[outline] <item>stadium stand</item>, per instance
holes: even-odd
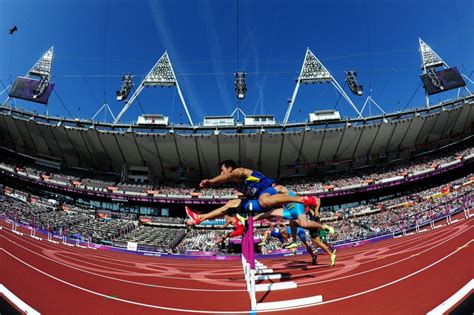
[[[238,196],[233,188],[228,187],[220,188],[208,188],[197,191],[193,188],[198,186],[194,182],[178,183],[167,181],[155,186],[135,184],[120,183],[117,175],[94,173],[85,173],[79,178],[77,170],[65,171],[58,173],[35,164],[25,158],[17,160],[5,152],[0,157],[0,171],[28,177],[41,181],[58,185],[58,187],[69,187],[117,194],[141,196],[157,196],[171,198],[206,198],[229,199]],[[400,163],[386,165],[382,164],[368,169],[361,169],[356,171],[328,173],[314,177],[300,177],[292,179],[280,179],[278,182],[302,194],[311,194],[329,191],[345,190],[389,182],[430,172],[450,166],[474,158],[474,149],[469,142],[453,148],[448,148],[434,154],[428,153]]]
[[[213,220],[189,231],[182,218],[172,217],[151,217],[126,214],[114,215],[110,211],[98,210],[93,212],[78,206],[60,205],[54,200],[50,200],[6,187],[3,214],[14,220],[76,239],[85,240],[121,247],[126,247],[127,242],[137,242],[140,250],[146,250],[183,253],[191,251],[216,251],[220,249],[212,246],[222,235],[230,230],[221,228],[224,223],[222,219]],[[350,242],[389,233],[399,233],[447,216],[473,206],[473,188],[474,178],[470,174],[446,184],[440,185],[411,194],[387,199],[373,204],[351,204],[347,207],[329,207],[321,212],[322,221],[331,223],[337,232],[329,240],[335,244]],[[268,244],[267,248],[270,252],[281,245],[277,242],[273,241]]]

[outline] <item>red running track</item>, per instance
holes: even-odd
[[[10,225],[2,220],[0,234],[1,283],[31,307],[44,314],[160,314],[183,313],[248,313],[250,308],[240,261],[196,261],[158,257],[150,257],[65,246],[18,235],[9,230]],[[336,267],[330,268],[328,257],[321,255],[317,266],[311,266],[307,255],[274,258],[260,260],[269,268],[287,276],[280,281],[296,281],[298,288],[257,294],[257,302],[266,302],[295,299],[322,294],[323,303],[297,308],[280,309],[277,313],[292,314],[420,314],[428,312],[447,299],[474,277],[473,266],[473,218],[462,220],[451,225],[408,236],[379,242],[338,252]]]

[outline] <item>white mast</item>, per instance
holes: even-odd
[[[437,77],[434,69],[437,67],[442,67],[445,69],[450,68],[439,55],[419,37],[419,47],[422,64],[421,69],[423,70],[423,74],[429,76],[431,80],[433,85],[437,86],[441,86],[441,83]],[[425,88],[426,107],[430,107],[429,99],[429,95]],[[468,88],[464,86],[464,87],[469,94],[471,93]]]
[[[339,84],[331,74],[311,51],[309,48],[307,48],[303,64],[299,75],[297,80],[296,85],[283,122],[283,126],[286,126],[295,100],[301,83],[316,83],[331,82],[333,85],[353,108],[357,113],[358,117],[362,117],[361,113],[354,104]]]
[[[191,118],[182,94],[177,80],[170,60],[168,55],[166,51],[165,52],[140,84],[135,93],[131,96],[129,100],[114,121],[113,125],[117,124],[120,119],[143,89],[143,88],[152,86],[153,87],[159,86],[162,87],[167,87],[176,86],[179,95],[182,103],[185,110],[191,126],[194,126],[193,122]]]

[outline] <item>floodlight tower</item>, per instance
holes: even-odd
[[[39,77],[39,81],[35,88],[32,92],[32,99],[28,100],[35,102],[40,102],[41,97],[47,90],[50,83],[51,75],[52,64],[54,55],[54,45],[40,57],[40,58],[27,73],[25,76],[29,78]],[[5,101],[4,104],[6,106],[11,97],[10,95]],[[46,101],[46,113],[48,116],[48,107]],[[17,80],[22,78],[18,77]]]
[[[419,37],[419,47],[420,55],[422,62],[421,68],[423,71],[423,75],[427,75],[432,85],[438,88],[443,89],[442,84],[436,74],[435,67],[442,67],[447,70],[449,67],[439,55]],[[425,87],[426,108],[430,108],[429,96],[428,92]],[[471,93],[468,89],[465,85],[464,88],[470,95]]]
[[[168,55],[166,51],[160,58],[144,79],[140,84],[137,89],[126,104],[114,121],[113,124],[117,124],[120,119],[127,110],[145,87],[154,87],[158,86],[163,87],[167,87],[176,86],[177,90],[191,126],[195,126],[194,125],[188,110],[177,80],[170,60]]]
[[[33,96],[35,99],[41,96],[46,90],[49,84],[51,74],[51,70],[54,52],[54,45],[45,53],[29,71],[28,74],[32,76],[40,76],[40,81],[37,87],[35,88]]]
[[[357,113],[359,118],[363,116],[339,84],[331,74],[311,51],[308,47],[306,53],[302,67],[299,75],[297,79],[295,88],[290,101],[288,107],[283,123],[283,126],[286,126],[295,100],[301,83],[322,83],[329,82],[333,84],[336,89],[346,100],[353,108]]]

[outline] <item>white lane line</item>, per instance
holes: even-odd
[[[76,270],[108,279],[115,280],[121,282],[150,287],[163,288],[186,291],[195,291],[218,292],[243,292],[247,290],[243,289],[200,289],[177,287],[166,286],[155,284],[152,285],[145,283],[108,276],[79,268],[60,262],[35,252],[7,238],[7,240],[32,253],[43,258]],[[411,258],[411,256],[398,261],[362,272],[341,277],[303,284],[298,285],[301,287],[314,285],[348,278],[364,274],[388,267]],[[444,240],[443,242],[435,244],[431,247],[419,253],[423,253],[447,242],[461,234],[467,232],[472,227],[470,227]],[[270,269],[269,270],[257,272],[258,274],[267,273],[271,273],[274,271]],[[367,261],[358,265],[361,265],[372,261]],[[344,267],[346,268],[352,266],[349,265]],[[32,244],[35,246],[40,248],[42,247]],[[306,273],[310,275],[314,273]],[[192,280],[196,281],[196,279],[188,279]]]
[[[0,295],[1,295],[5,296],[7,300],[8,300],[12,303],[20,310],[26,314],[31,315],[29,314],[35,315],[39,315],[40,313],[31,307],[19,298],[12,292],[2,284],[0,284]]]
[[[31,265],[17,257],[12,254],[6,250],[2,248],[0,248],[3,251],[8,255],[25,265],[34,270],[46,276],[62,283],[80,290],[92,294],[106,298],[110,300],[114,300],[130,304],[152,308],[162,309],[164,310],[184,312],[201,313],[210,313],[210,310],[196,310],[173,308],[148,304],[127,300],[104,294],[91,290],[85,288],[74,284],[56,277],[37,268]],[[217,311],[217,313],[226,313],[230,314],[236,312],[222,311]]]
[[[441,304],[426,314],[429,315],[434,315],[443,314],[447,311],[468,294],[470,293],[470,291],[474,289],[474,279],[472,279],[453,295]]]
[[[463,248],[458,248],[458,249],[443,257],[429,265],[412,273],[377,287],[363,291],[350,295],[323,302],[317,303],[312,304],[299,307],[285,308],[278,309],[279,311],[286,310],[290,310],[313,306],[328,304],[348,299],[363,295],[369,293],[379,290],[397,283],[412,277],[419,273],[431,268],[436,265],[440,263],[453,255],[460,251]],[[464,245],[468,245],[472,242],[474,242],[474,240],[470,240]]]
[[[333,281],[345,279],[365,274],[374,271],[386,268],[390,266],[398,264],[406,260],[413,258],[416,255],[412,255],[405,258],[395,261],[391,263],[374,268],[345,276],[324,280],[319,281],[305,284],[299,284],[300,287],[320,284]],[[451,237],[447,238],[442,242],[435,244],[435,245],[417,253],[416,256],[429,251],[442,245],[448,242],[462,234],[470,230],[473,226],[461,231],[455,235],[451,235]],[[358,264],[360,265],[372,262],[378,260],[378,258],[376,259],[365,262]],[[344,268],[350,267],[354,265],[345,265]],[[388,257],[390,255],[383,255]],[[300,274],[297,276],[301,276]]]
[[[101,251],[101,253],[102,254],[97,253],[98,258],[93,255],[86,254],[86,256],[91,256],[91,259],[94,260],[101,259],[105,258],[109,260],[113,260],[109,263],[129,267],[135,268],[137,266],[130,266],[126,264],[121,263],[117,263],[118,261],[120,262],[124,262],[124,260],[122,259],[113,259],[115,255],[111,255],[116,253],[114,252],[107,252]],[[420,239],[423,242],[425,238],[421,238],[417,238],[419,239],[411,238],[407,238],[406,241],[402,242],[396,242],[395,246],[391,249],[396,248],[402,246],[409,243],[414,242],[420,243]],[[354,253],[366,251],[367,249],[371,247],[369,243],[368,246],[364,246],[364,250],[351,252],[343,252],[347,254],[346,255],[342,254],[343,255],[339,255],[339,259],[343,257],[349,257],[354,255]],[[189,280],[189,278],[174,277],[158,276],[163,278],[174,279]],[[195,263],[194,263],[190,266],[197,267],[199,267],[196,269],[202,270],[202,268],[198,268],[201,266],[206,267],[209,265],[207,264],[201,264],[199,265]],[[134,259],[132,260],[127,260],[126,262],[135,263],[143,260]],[[168,266],[168,264],[165,264],[161,262],[156,265],[163,266]],[[431,237],[435,234],[435,236],[442,233],[435,233],[432,235],[429,236]],[[67,252],[70,253],[77,253],[77,251],[70,251],[72,252]],[[171,263],[170,266],[175,266],[175,263]],[[308,273],[304,275],[310,275],[314,273],[312,273]],[[43,248],[34,244],[33,245],[43,249]],[[187,268],[184,264],[183,266],[182,264],[183,268]],[[367,263],[373,262],[371,261],[367,261]],[[146,259],[147,263],[151,263],[147,260]],[[371,245],[378,245],[375,243]],[[105,254],[103,256],[102,253],[103,253]],[[137,257],[132,257],[135,258],[139,258]],[[54,249],[56,249],[55,246]]]
[[[93,272],[79,268],[54,260],[50,258],[37,253],[9,239],[5,238],[8,241],[36,255],[41,257],[41,258],[49,260],[53,262],[81,272],[108,279],[126,283],[148,287],[153,287],[157,288],[170,289],[185,291],[190,291],[219,292],[245,292],[247,289],[213,289],[189,288],[166,286],[162,285],[145,283],[134,281],[117,278]],[[190,280],[197,281],[194,279],[188,279]],[[1,247],[3,251],[7,251]]]
[[[142,303],[118,298],[87,289],[73,284],[49,274],[29,264],[2,248],[0,249],[13,258],[34,270],[43,274],[46,276],[65,284],[86,292],[118,301],[131,304],[152,308],[183,312],[198,313],[210,313],[233,314],[239,313],[240,314],[244,313],[245,314],[250,312],[248,311],[219,311],[199,310],[195,310],[172,308]],[[412,273],[383,285],[370,289],[346,296],[323,302],[311,303],[301,306],[287,307],[269,310],[263,310],[260,312],[267,312],[289,310],[297,309],[320,305],[332,303],[348,299],[370,293],[392,285],[407,279],[436,265],[460,251],[463,248],[458,248],[458,249],[429,265]],[[464,245],[469,245],[474,240],[470,240]]]
[[[67,251],[68,247],[60,247],[67,253],[81,253],[81,255],[85,256],[98,261],[108,260],[108,263],[128,267],[135,267],[130,265],[141,262],[150,264],[154,264],[162,266],[176,266],[176,260],[174,259],[170,262],[171,258],[163,257],[159,257],[166,259],[170,263],[161,263],[157,260],[154,261],[149,259],[130,259],[132,260],[117,259],[115,254],[121,254],[136,258],[146,257],[151,258],[148,256],[132,255],[127,253],[123,253],[112,251],[108,251],[102,250],[99,252],[79,251],[74,250],[70,251]],[[209,264],[203,264],[205,263],[197,264],[199,263],[182,264],[180,261],[180,266],[184,269],[194,269],[203,271],[201,267],[209,267]],[[237,269],[240,268],[240,262],[236,265],[237,260],[229,260],[227,264],[215,264],[221,268],[226,267],[232,264],[233,269]],[[39,248],[43,249],[47,249],[46,247],[42,247],[36,244],[28,242],[31,244]],[[62,243],[54,241],[49,241],[57,244],[62,244]],[[13,232],[12,230],[7,228],[6,231]],[[58,249],[58,247],[50,247],[54,249]],[[125,264],[122,262],[127,262],[130,264]],[[96,248],[87,248],[92,249],[96,250]],[[112,255],[104,254],[108,253]],[[220,262],[219,260],[214,262]]]

